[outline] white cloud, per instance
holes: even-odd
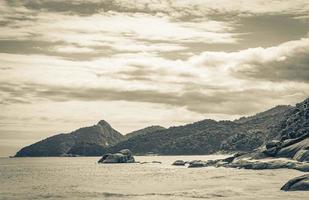
[[[305,13],[309,11],[309,2],[302,0],[277,0],[273,1],[263,0],[256,0],[252,1],[244,0],[215,0],[217,1],[209,0],[197,0],[193,1],[189,0],[177,0],[169,1],[159,0],[155,1],[149,0],[141,0],[132,2],[130,1],[116,0],[112,2],[114,2],[115,6],[121,7],[124,9],[133,10],[137,10],[141,11],[146,10],[146,12],[161,12],[168,13],[172,16],[177,17],[181,17],[193,15],[198,16],[203,16],[211,14],[228,14],[232,13],[243,14],[264,14],[269,13],[292,14],[296,14]]]
[[[30,15],[30,19],[11,21],[9,25],[0,27],[0,39],[24,39],[50,41],[58,41],[77,44],[83,46],[108,46],[117,50],[121,50],[134,51],[151,51],[155,50],[159,51],[163,49],[172,51],[185,49],[177,43],[183,42],[223,43],[233,43],[237,41],[236,35],[229,32],[232,28],[232,24],[224,22],[209,20],[205,19],[205,22],[189,22],[171,21],[168,16],[154,16],[149,14],[135,13],[122,13],[109,11],[109,12],[100,13],[89,16],[67,15],[58,13],[37,13],[34,15]],[[174,44],[164,45],[168,48],[162,48],[163,44],[157,44],[151,40],[167,41]],[[14,12],[10,15],[15,16]],[[152,45],[155,47],[146,47]]]
[[[90,48],[84,47],[78,47],[70,45],[64,46],[66,45],[58,45],[60,46],[56,46],[52,49],[55,51],[62,53],[87,53],[94,52],[95,50]]]

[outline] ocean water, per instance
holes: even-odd
[[[170,164],[177,159],[189,160],[200,159],[204,160],[217,158],[221,156],[136,156],[136,161],[159,161],[163,164],[154,163],[140,164],[136,163],[132,164],[97,164],[98,157],[53,158],[0,158],[0,200],[30,200],[41,199],[58,200],[62,199],[73,200],[128,200],[132,199],[137,200],[151,200],[174,199],[181,200],[202,199],[235,200],[239,199],[248,200],[254,199],[273,200],[295,200],[308,199],[309,192],[288,192],[280,191],[280,187],[291,178],[304,174],[304,173],[294,170],[285,169],[273,170],[260,170],[256,171],[252,170],[217,168],[210,167],[206,168],[189,168],[173,166]]]

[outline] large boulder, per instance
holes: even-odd
[[[104,155],[103,156],[98,162],[99,163],[134,163],[135,161],[135,160],[132,153],[129,149],[124,149],[118,152],[113,154],[109,153]]]
[[[288,181],[281,189],[281,190],[288,191],[309,191],[309,174],[305,174],[305,175],[294,178]]]
[[[306,138],[301,140],[295,143],[291,143],[290,145],[287,145],[282,148],[278,151],[276,156],[281,157],[285,157],[292,158],[299,161],[309,161],[309,137]]]

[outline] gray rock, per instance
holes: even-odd
[[[305,175],[294,178],[288,181],[281,189],[281,190],[288,191],[309,191],[309,174],[305,174]]]
[[[249,169],[255,170],[274,169],[283,169],[281,168],[293,169],[305,172],[309,172],[309,163],[295,162],[276,160],[278,161],[259,161],[241,160],[237,160],[237,161],[230,163],[222,163],[224,164],[219,163],[213,166],[220,167],[228,167],[232,168]]]
[[[303,149],[299,150],[294,156],[293,159],[298,161],[305,162],[309,162],[309,150],[305,149]]]
[[[143,161],[145,162],[138,162],[141,164],[162,164],[162,162],[158,161],[153,161],[149,162]]]
[[[189,164],[188,168],[192,168],[205,167],[207,166],[207,163],[203,161],[199,160],[196,160],[189,162]]]
[[[299,161],[309,161],[309,138],[305,138],[295,143],[290,141],[290,142],[287,143],[291,145],[286,145],[278,151],[276,156],[279,157],[286,157],[295,159]]]
[[[172,165],[179,166],[183,166],[187,163],[185,161],[181,160],[176,160]]]
[[[269,149],[275,147],[280,147],[281,146],[281,142],[278,140],[273,140],[269,142],[266,144],[266,149]]]
[[[133,154],[132,153],[129,149],[123,149],[118,152],[126,156],[131,157],[132,157]]]
[[[263,151],[263,153],[267,155],[267,156],[274,157],[275,157],[277,153],[279,150],[279,148],[275,146],[271,148],[269,148]]]
[[[135,161],[134,157],[133,156],[131,151],[127,149],[123,149],[117,153],[111,154],[110,153],[108,154],[103,155],[103,157],[97,162],[100,163],[134,163]]]

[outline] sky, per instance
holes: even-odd
[[[56,0],[0,0],[0,156],[13,155],[19,148],[58,133],[66,133],[81,127],[94,125],[101,119],[106,120],[117,130],[124,134],[151,125],[161,125],[167,127],[181,125],[208,118],[218,120],[230,120],[260,112],[277,105],[288,104],[292,105],[309,97],[309,0],[196,0],[192,1],[184,0],[76,0],[72,1]]]

